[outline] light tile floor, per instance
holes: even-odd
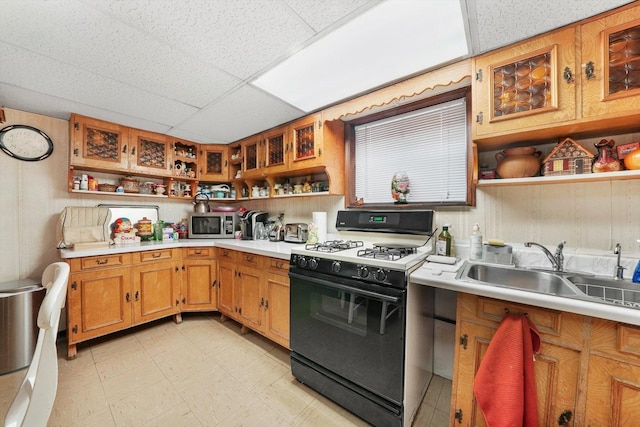
[[[288,351],[255,333],[240,335],[240,325],[232,321],[222,323],[218,314],[186,314],[181,325],[166,319],[79,345],[77,359],[66,361],[66,342],[59,344],[59,386],[49,426],[297,426],[365,426],[369,425],[309,388],[297,382],[290,372]],[[440,427],[447,426],[452,381],[434,376],[413,425]],[[26,370],[0,377],[0,413],[3,418]]]

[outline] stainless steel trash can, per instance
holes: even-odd
[[[0,375],[25,368],[30,364],[36,344],[38,332],[37,320],[38,312],[45,295],[45,289],[38,282],[31,280],[19,280],[0,283]]]

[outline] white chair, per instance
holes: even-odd
[[[40,328],[33,357],[21,386],[10,407],[5,419],[5,427],[45,427],[51,413],[56,394],[58,382],[58,369],[56,341],[61,310],[64,306],[70,269],[67,263],[57,262],[47,266],[42,275],[42,286],[46,288],[46,293],[38,314],[37,323]]]

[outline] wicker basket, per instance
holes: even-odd
[[[100,184],[98,185],[98,189],[99,191],[108,192],[115,192],[116,190],[116,186],[112,184]]]

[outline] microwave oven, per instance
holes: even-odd
[[[189,222],[188,237],[192,239],[203,238],[201,239],[224,238],[234,238],[234,232],[239,229],[239,218],[235,212],[208,212],[204,213],[191,213],[189,216]]]

